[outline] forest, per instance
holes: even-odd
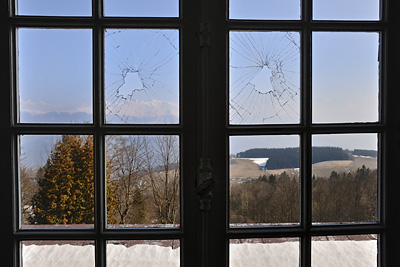
[[[372,222],[377,220],[377,171],[368,169],[364,166],[354,172],[346,173],[339,173],[332,171],[330,177],[312,177],[312,218],[314,223],[339,223],[362,222]],[[241,183],[232,184],[230,188],[230,224],[294,224],[299,223],[300,217],[300,195],[299,178],[296,174],[291,176],[284,172],[279,175],[260,176],[259,178]]]
[[[300,151],[298,147],[292,147],[290,148],[255,148],[247,150],[243,152],[237,153],[236,157],[241,158],[269,158],[266,165],[266,169],[271,170],[277,169],[292,168],[299,168],[300,160]],[[364,156],[377,157],[377,151],[371,150],[366,150],[356,149],[352,151],[350,150],[345,150],[339,147],[312,147],[312,164],[325,161],[338,160],[350,160],[354,155],[360,156]]]

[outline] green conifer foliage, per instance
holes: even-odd
[[[33,198],[33,215],[30,219],[30,223],[41,224],[94,224],[94,167],[93,136],[64,135],[53,147],[46,164],[43,168],[43,176],[38,180],[39,189]],[[110,199],[109,204],[111,205],[115,202]]]

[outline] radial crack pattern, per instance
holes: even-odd
[[[230,37],[230,93],[229,97],[230,119],[230,123],[235,124],[287,123],[299,123],[299,104],[300,78],[299,71],[300,67],[299,34],[292,32],[231,32]]]
[[[106,72],[105,87],[106,121],[110,123],[178,123],[179,101],[178,97],[179,93],[179,48],[178,32],[174,30],[147,30],[143,29],[133,30],[116,30],[112,29],[106,31],[105,38],[106,53],[105,58],[105,68]]]

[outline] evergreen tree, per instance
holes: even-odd
[[[47,162],[42,169],[44,175],[38,180],[39,189],[32,200],[33,214],[30,218],[30,223],[41,224],[90,224],[94,223],[94,166],[93,137],[90,136],[64,135],[55,145],[52,149]],[[114,205],[114,200],[108,199],[108,205]],[[114,210],[110,206],[108,210]]]
[[[146,211],[145,202],[142,191],[137,187],[135,187],[132,202],[134,208],[134,212],[132,216],[133,217],[131,221],[136,224],[142,224],[146,222]]]

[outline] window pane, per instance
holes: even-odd
[[[107,267],[128,266],[157,266],[180,267],[180,240],[113,240],[107,242]]]
[[[91,30],[81,29],[25,29],[19,28],[18,33],[18,80],[19,122],[26,123],[92,123],[92,34]]]
[[[229,263],[229,267],[250,266],[274,266],[297,267],[299,266],[299,250],[300,244],[298,238],[260,238],[258,239],[231,239],[229,248],[230,252]]]
[[[300,35],[296,32],[230,32],[230,67],[229,71],[230,79],[229,104],[230,124],[268,124],[299,123],[300,114],[300,53],[299,49],[300,41]]]
[[[86,267],[95,266],[95,250],[93,241],[81,240],[65,240],[61,241],[47,240],[35,240],[31,241],[21,241],[22,253],[22,266],[27,267],[68,267],[72,266],[77,267]]]
[[[378,121],[379,69],[379,60],[378,56],[379,46],[379,33],[337,33],[313,33],[313,49],[312,72],[313,94],[312,98],[313,108],[313,121],[319,123],[374,122]]]
[[[377,165],[378,161],[377,142],[377,134],[337,134],[335,135],[315,135],[312,140],[313,144],[312,155],[312,181],[313,187],[312,192],[313,222],[320,223],[341,223],[364,222],[373,222],[377,221],[377,202],[378,196],[377,185],[378,174]]]
[[[318,267],[322,266],[327,267],[334,267],[338,266],[343,267],[352,267],[357,266],[370,267],[374,267],[378,266],[377,262],[378,254],[378,239],[377,235],[348,235],[346,236],[318,236],[312,238],[312,267]]]
[[[132,123],[158,124],[179,123],[179,32],[175,30],[139,29],[108,29],[105,34],[105,85],[106,123]]]
[[[323,20],[379,20],[379,10],[380,0],[337,0],[333,1],[325,0],[314,0],[313,9],[314,19]]]
[[[106,142],[107,168],[107,219],[109,228],[160,227],[179,227],[180,219],[180,187],[179,140],[177,136],[168,135],[148,136],[131,136],[107,136]]]
[[[93,228],[94,218],[94,187],[93,136],[67,135],[59,136],[51,135],[22,135],[20,139],[19,174],[20,182],[21,228],[45,228],[60,229],[83,228]]]
[[[129,17],[179,17],[179,0],[148,0],[144,1],[136,0],[131,1],[125,0],[104,0],[104,12],[106,16]]]
[[[60,16],[91,16],[92,12],[91,5],[91,0],[56,0],[58,1],[50,0],[16,0],[17,4],[17,14],[20,15]]]
[[[230,227],[247,226],[262,226],[295,224],[299,224],[299,203],[300,199],[299,192],[299,136],[234,136],[230,137],[230,210]]]
[[[250,19],[273,20],[298,20],[300,17],[300,0],[282,0],[274,1],[252,0],[248,1],[242,0],[229,0],[229,17],[232,19]]]

